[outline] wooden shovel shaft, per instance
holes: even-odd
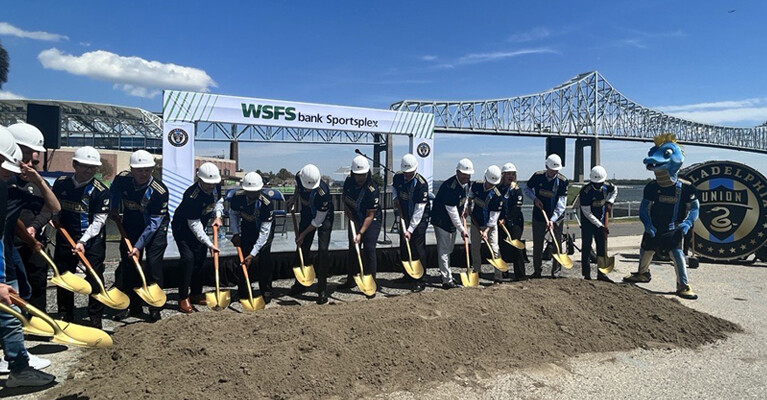
[[[216,294],[216,298],[218,299],[220,298],[219,275],[219,255],[217,251],[213,251],[214,267],[215,274]],[[214,247],[218,248],[218,226],[213,225],[213,241]]]
[[[470,257],[469,244],[468,239],[464,239],[465,254],[466,258],[467,266],[467,271],[469,272],[473,272],[473,268],[471,266]],[[462,221],[464,229],[468,230],[467,222],[465,218],[466,217],[462,217]]]
[[[246,283],[248,287],[248,292],[250,303],[253,305],[254,301],[252,293],[251,285],[248,272],[247,267],[243,262],[244,258],[242,250],[240,246],[236,246],[237,253]]]
[[[404,235],[404,234],[406,230],[406,226],[403,219],[401,218],[400,217],[400,221],[402,233],[402,238],[405,242],[409,258],[409,262],[412,264],[413,262],[411,250],[410,246],[409,241]]]
[[[298,230],[298,226],[295,213],[294,211],[291,211],[291,216],[294,232],[295,237],[297,238],[299,234]],[[297,251],[299,256],[300,262],[300,267],[303,268],[305,267],[302,250],[300,246],[297,246]]]
[[[554,243],[557,250],[557,255],[562,254],[560,248],[560,246],[553,230],[553,227],[549,227],[548,229]],[[549,219],[546,212],[541,207],[541,211],[548,226]]]
[[[360,276],[363,277],[364,275],[364,271],[363,264],[361,258],[360,250],[359,245],[356,241],[356,236],[357,234],[354,222],[350,219],[349,221],[351,230],[352,232],[352,238],[351,240],[355,241],[354,243],[360,269]]]
[[[115,218],[115,223],[121,236],[122,236],[123,240],[126,245],[129,252],[133,252],[133,246],[120,220]],[[139,275],[142,281],[142,288],[147,289],[146,279],[143,272],[138,256],[134,255],[130,258],[132,258],[137,269]]]
[[[80,259],[83,264],[86,268],[88,272],[98,284],[100,288],[100,293],[106,295],[110,299],[108,292],[106,292],[104,285],[100,278],[96,272],[90,264],[84,253],[78,251],[76,252]],[[73,249],[75,249],[76,245],[74,241],[70,235],[64,227],[60,225],[57,227]]]
[[[605,228],[608,228],[609,214],[609,213],[606,209],[605,211],[603,220],[603,224]],[[608,235],[605,231],[604,235],[604,239],[605,255],[607,255]]]

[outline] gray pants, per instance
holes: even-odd
[[[542,270],[542,256],[544,240],[547,231],[548,231],[546,222],[533,219],[532,223],[533,233],[533,264],[535,273],[541,274]],[[559,222],[555,222],[553,228],[555,239],[561,248],[561,242],[563,225],[561,221]],[[561,265],[556,260],[552,258],[552,264],[551,277],[559,277],[561,270]]]
[[[481,250],[482,246],[488,246],[483,244],[478,225],[472,225],[471,230],[471,249],[472,269],[478,273],[481,273],[481,267],[482,263]],[[495,257],[499,257],[498,234],[498,226],[494,225],[488,231],[488,239]],[[502,273],[500,270],[493,268],[495,272],[494,278],[498,279],[502,279]]]
[[[450,256],[454,249],[457,232],[448,232],[436,226],[434,226],[435,235],[437,243],[437,248],[438,264],[443,284],[444,283],[448,283],[453,281],[449,263],[450,261]]]

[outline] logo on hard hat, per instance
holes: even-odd
[[[168,140],[170,144],[176,147],[182,147],[189,141],[189,136],[185,130],[178,128],[176,128],[171,130],[168,134]]]
[[[425,142],[421,142],[417,147],[417,153],[420,157],[425,158],[430,154],[430,146]]]
[[[690,180],[699,192],[700,212],[699,221],[695,224],[694,235],[694,252],[710,259],[728,260],[748,256],[767,242],[767,180],[760,173],[745,165],[728,161],[714,161],[694,165],[680,173],[686,179]]]

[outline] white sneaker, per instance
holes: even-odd
[[[6,383],[7,388],[8,387],[37,386],[44,386],[49,384],[55,380],[55,376],[35,369],[31,367],[28,367],[18,372],[11,372]]]
[[[3,359],[0,359],[0,374],[6,374],[10,373],[9,366],[8,362]]]
[[[45,369],[46,368],[51,365],[51,361],[48,359],[43,358],[33,355],[35,354],[28,353],[29,361],[29,365],[33,368],[39,370]]]

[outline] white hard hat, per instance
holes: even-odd
[[[21,173],[20,164],[21,158],[22,160],[23,155],[22,151],[18,145],[15,145],[15,149],[11,158],[5,158],[7,159],[1,163],[0,167],[6,170],[15,173]]]
[[[44,137],[41,131],[33,125],[21,122],[8,127],[8,129],[13,135],[17,143],[18,144],[39,152],[46,152],[44,145]]]
[[[15,151],[16,142],[12,133],[8,129],[1,125],[0,126],[0,155],[7,159],[13,159],[13,155]]]
[[[365,174],[369,171],[370,167],[367,159],[363,156],[359,155],[354,158],[351,165],[351,173],[356,174]]]
[[[493,185],[497,185],[501,180],[501,169],[495,165],[490,165],[485,171],[484,175],[485,181]]]
[[[242,181],[242,186],[243,190],[248,191],[257,191],[262,189],[263,185],[263,180],[261,176],[256,172],[248,172],[244,177]]]
[[[502,173],[511,172],[517,172],[517,170],[516,166],[512,163],[507,163],[505,164],[504,164],[501,170]]]
[[[198,168],[197,173],[197,177],[205,183],[212,184],[217,184],[221,182],[221,178],[220,174],[219,169],[216,165],[210,162],[205,162]]]
[[[474,173],[474,169],[472,161],[467,158],[462,158],[458,163],[456,167],[456,170],[466,174],[470,175]]]
[[[562,162],[560,156],[556,154],[552,154],[547,157],[545,164],[546,168],[557,171],[562,169]]]
[[[408,154],[404,155],[401,161],[401,168],[402,172],[407,173],[412,172],[416,170],[418,166],[418,161],[414,155],[408,153]]]
[[[604,167],[597,165],[591,169],[590,176],[590,178],[591,182],[596,183],[601,183],[605,181],[607,176],[607,173]]]
[[[93,147],[89,146],[85,146],[77,149],[74,153],[73,160],[83,164],[95,166],[102,166],[101,159],[99,152]]]
[[[154,158],[148,151],[144,150],[137,150],[131,154],[129,164],[131,168],[147,168],[156,166]]]
[[[300,180],[303,187],[310,190],[316,189],[320,184],[321,178],[321,174],[319,168],[312,164],[308,164],[303,167],[299,173]]]

